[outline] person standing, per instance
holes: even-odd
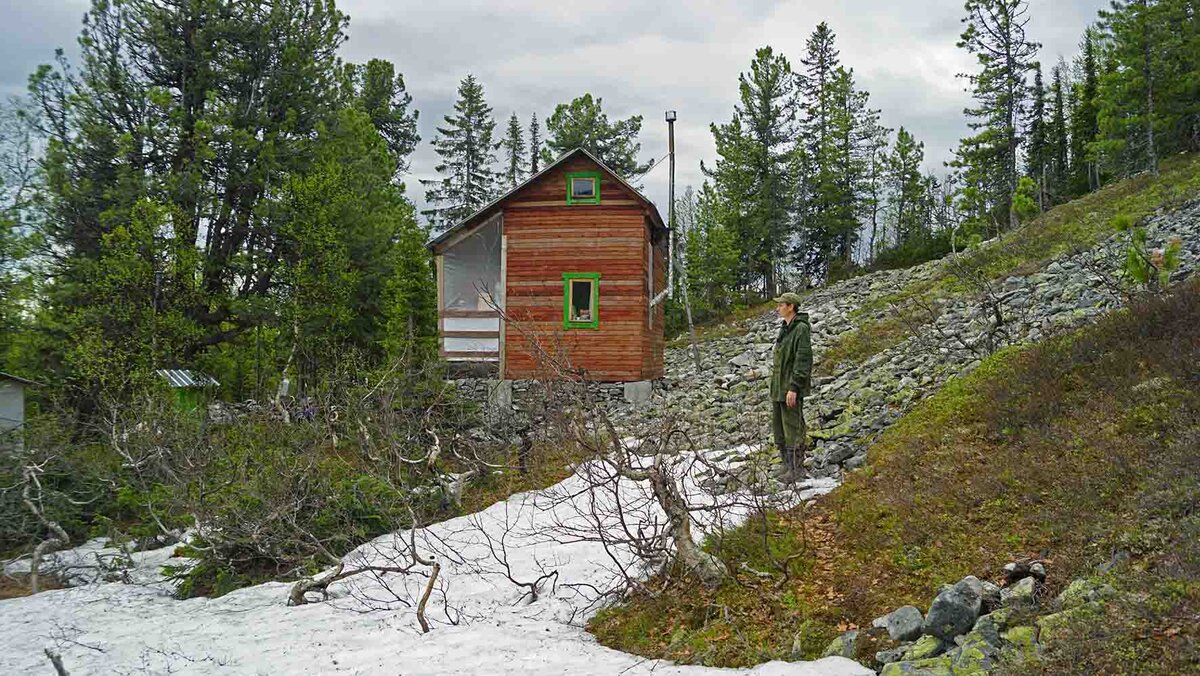
[[[806,444],[806,432],[803,414],[803,399],[810,393],[812,364],[811,331],[808,315],[797,309],[802,300],[798,293],[788,292],[774,299],[782,323],[774,347],[770,392],[774,443],[781,453],[782,463],[775,476],[783,483],[790,483],[805,477],[806,473],[803,463]]]

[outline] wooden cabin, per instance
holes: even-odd
[[[667,229],[655,205],[587,151],[577,148],[430,242],[436,261],[438,295],[440,356],[449,361],[493,364],[501,378],[511,380],[545,377],[538,349],[563,357],[572,369],[581,369],[590,380],[605,382],[646,381],[663,377],[664,315],[661,295],[666,287]]]

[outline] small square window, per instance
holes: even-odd
[[[598,328],[598,286],[600,277],[599,273],[564,273],[564,329],[581,328]]]
[[[567,204],[600,204],[600,176],[596,173],[572,173],[567,175]]]

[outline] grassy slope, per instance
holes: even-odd
[[[743,573],[712,594],[699,594],[686,582],[597,615],[590,628],[604,644],[644,655],[717,665],[745,665],[788,656],[795,636],[809,657],[846,626],[868,624],[872,618],[907,602],[925,608],[941,584],[970,574],[995,578],[1006,561],[1030,555],[1048,557],[1052,594],[1075,577],[1088,575],[1117,548],[1134,553],[1133,572],[1111,582],[1139,593],[1079,632],[1105,638],[1065,644],[1047,655],[1048,664],[1088,671],[1127,671],[1132,664],[1157,664],[1168,674],[1197,657],[1200,604],[1200,516],[1195,508],[1200,496],[1200,286],[1192,283],[1173,298],[1110,316],[1091,327],[1032,348],[1000,352],[967,377],[953,381],[886,432],[872,450],[867,469],[851,475],[841,489],[805,511],[772,516],[769,525],[775,558],[798,553],[788,583]],[[760,545],[762,525],[756,521],[711,547],[736,566],[746,559],[757,570],[773,570]],[[864,656],[882,646],[863,646]]]
[[[992,279],[1035,272],[1051,260],[1074,248],[1086,248],[1113,234],[1113,216],[1124,213],[1137,221],[1150,215],[1160,208],[1169,208],[1200,195],[1200,155],[1175,156],[1163,163],[1158,178],[1146,175],[1117,183],[1068,203],[1054,208],[1002,237],[1000,241],[970,253],[968,267],[978,266]],[[892,315],[865,322],[859,329],[847,333],[830,345],[824,361],[817,366],[820,375],[832,374],[836,365],[857,364],[897,344],[907,335],[902,321]],[[945,268],[930,280],[918,281],[873,299],[856,312],[861,317],[918,296],[933,298],[963,292],[963,285]]]

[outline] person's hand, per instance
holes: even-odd
[[[797,393],[794,391],[788,391],[786,398],[786,403],[787,407],[792,408],[796,407],[797,403]]]

